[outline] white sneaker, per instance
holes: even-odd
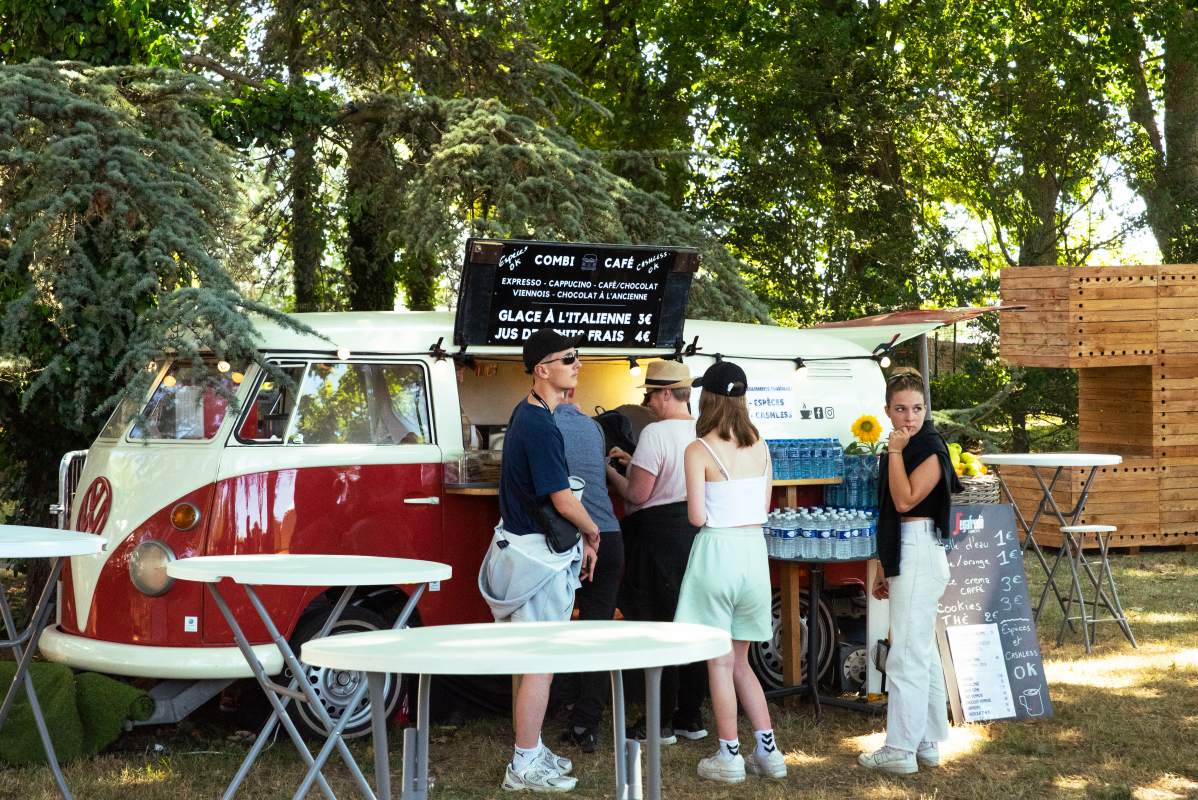
[[[744,782],[746,774],[746,763],[744,758],[738,753],[731,762],[724,760],[719,752],[700,761],[698,767],[698,775],[702,778],[718,781],[732,783]]]
[[[517,771],[508,763],[502,789],[510,791],[527,790],[537,792],[568,792],[575,788],[577,781],[574,777],[562,776],[553,769],[542,759],[536,759],[523,770]]]
[[[940,759],[937,742],[921,742],[916,753],[916,759],[919,767],[938,767],[940,764]]]
[[[859,756],[859,763],[864,767],[900,774],[909,774],[916,773],[918,769],[915,753],[896,749],[888,746],[884,746],[876,751]]]
[[[572,763],[569,759],[555,755],[547,746],[542,746],[542,753],[536,760],[561,775],[566,775],[572,771]]]
[[[772,778],[785,778],[787,774],[787,768],[783,756],[779,750],[775,748],[765,758],[758,756],[755,749],[745,759],[745,769],[747,773]]]

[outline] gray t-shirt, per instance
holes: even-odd
[[[554,420],[564,439],[566,456],[570,475],[582,478],[586,483],[582,499],[584,507],[600,531],[618,531],[620,527],[615,515],[607,490],[605,469],[606,457],[604,436],[599,424],[572,405],[562,402],[554,410]]]

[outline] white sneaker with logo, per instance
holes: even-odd
[[[909,774],[916,773],[918,769],[915,753],[896,749],[888,746],[884,746],[876,751],[859,756],[859,763],[867,768],[876,769],[899,774]]]
[[[702,778],[718,781],[732,783],[744,782],[746,775],[746,763],[744,758],[738,754],[730,761],[724,760],[721,754],[717,753],[700,761],[698,767],[698,775]]]
[[[940,759],[937,742],[921,742],[916,753],[916,757],[918,766],[925,767],[938,767],[940,764]]]
[[[767,757],[760,757],[755,750],[745,757],[745,769],[747,773],[769,778],[787,778],[787,769],[784,758],[779,750],[775,748],[769,752]]]
[[[555,771],[560,775],[566,775],[572,771],[572,763],[569,759],[555,755],[547,746],[542,746],[542,751],[540,756],[538,756],[537,761],[545,765],[546,767]]]
[[[576,778],[561,775],[541,758],[530,763],[524,770],[516,771],[509,762],[503,784],[503,789],[510,791],[528,790],[536,792],[567,792],[574,789],[577,782]]]

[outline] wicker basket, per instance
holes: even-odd
[[[953,494],[951,502],[955,505],[994,504],[1001,502],[1001,491],[999,479],[993,474],[974,476],[959,476],[960,481],[964,488],[962,492]]]

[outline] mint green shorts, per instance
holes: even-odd
[[[772,636],[772,593],[766,544],[761,528],[713,528],[703,527],[692,546],[674,621],[708,625],[728,632],[733,640],[756,642],[771,640]]]

